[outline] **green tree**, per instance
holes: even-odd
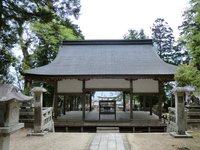
[[[33,57],[32,59],[34,63],[34,67],[42,66],[47,64],[51,62],[56,56],[60,45],[62,40],[65,39],[71,40],[75,39],[79,39],[83,38],[81,32],[73,28],[72,29],[73,25],[72,23],[68,28],[68,24],[70,23],[65,24],[65,23],[60,24],[56,21],[55,21],[48,23],[44,24],[39,22],[34,22],[32,25],[32,29],[34,33],[37,37],[37,43],[35,51],[34,49]]]
[[[184,20],[182,24],[182,25],[178,28],[182,30],[180,40],[189,51],[189,54],[192,60],[191,61],[188,65],[180,65],[175,76],[178,86],[182,86],[191,85],[196,87],[196,90],[200,91],[200,44],[200,1],[198,0],[190,0],[190,6],[183,14]]]
[[[196,67],[194,67],[193,63],[192,63],[188,64],[189,65],[185,64],[179,65],[177,72],[175,76],[175,80],[177,81],[177,85],[180,86],[184,87],[183,86],[191,85],[195,86],[196,80],[197,77],[199,73]]]
[[[171,63],[173,63],[172,56],[173,56],[175,52],[173,48],[174,42],[175,42],[173,34],[173,30],[172,29],[164,19],[160,18],[159,18],[155,20],[155,24],[154,22],[152,28],[152,37],[155,48],[156,47],[158,55],[159,55],[161,59],[162,59],[166,62]]]
[[[62,22],[57,21],[59,20],[54,20],[51,22],[47,23],[43,23],[36,21],[32,24],[31,28],[33,32],[33,34],[37,37],[35,42],[33,42],[37,45],[34,45],[35,49],[32,55],[31,54],[31,59],[33,63],[33,67],[37,67],[46,65],[53,61],[57,54],[62,40],[65,39],[71,40],[76,39],[82,39],[83,37],[82,33],[81,32],[77,26],[68,21]],[[47,106],[51,106],[52,102],[51,101],[53,98],[53,93],[54,89],[51,84],[50,86],[48,83],[43,83],[43,87],[47,89],[49,92],[44,94],[44,105]],[[40,85],[40,83],[36,82],[32,83],[36,86]]]
[[[182,30],[181,34],[181,38],[180,39],[185,45],[188,50],[190,50],[190,53],[193,59],[195,67],[196,66],[200,71],[200,31],[200,1],[198,0],[190,0],[190,6],[183,14],[184,20],[182,24],[182,25],[178,28]]]
[[[10,73],[9,75],[9,67],[13,64],[14,60],[14,58],[10,52],[9,50],[1,49],[0,52],[0,83],[10,83],[13,81],[13,77]]]
[[[141,29],[138,31],[133,29],[129,29],[127,33],[123,36],[124,39],[129,40],[138,40],[147,39],[147,36],[145,34],[143,29]]]
[[[22,52],[23,56],[23,62],[24,66],[28,67],[32,67],[32,61],[30,57],[33,39],[32,34],[30,30],[30,24],[35,21],[39,21],[42,23],[46,23],[50,22],[55,19],[60,18],[60,20],[66,21],[70,16],[75,16],[73,17],[78,18],[80,9],[80,0],[51,0],[53,1],[45,0],[40,0],[42,1],[34,0],[13,1],[9,0],[0,0],[0,50],[6,51],[6,54],[12,55],[10,49],[14,46],[19,45],[18,46]],[[7,68],[9,67],[4,67]]]

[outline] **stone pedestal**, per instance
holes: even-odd
[[[10,140],[10,134],[15,131],[19,129],[24,127],[24,125],[23,123],[19,123],[19,110],[20,104],[18,102],[12,101],[8,101],[10,102],[4,102],[0,103],[0,150],[9,150]]]
[[[24,127],[24,125],[23,123],[19,123],[19,116],[20,102],[23,102],[32,100],[32,97],[28,96],[22,94],[18,88],[12,85],[6,84],[0,84],[0,150],[9,150],[10,140],[10,134],[15,131],[19,129]]]
[[[10,134],[0,134],[0,150],[9,150],[10,140]]]

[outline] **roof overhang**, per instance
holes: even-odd
[[[63,41],[62,45],[57,56],[53,62],[45,66],[40,67],[25,71],[23,75],[25,76],[27,80],[35,80],[48,82],[49,81],[59,81],[63,79],[72,79],[87,80],[95,78],[110,79],[110,78],[117,79],[153,79],[165,81],[170,81],[174,80],[174,75],[176,71],[176,66],[166,63],[160,59],[156,52],[153,48],[152,40],[79,40],[75,41]]]

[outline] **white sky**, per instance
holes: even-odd
[[[187,8],[189,0],[81,0],[81,14],[78,20],[73,23],[78,24],[82,32],[86,39],[123,39],[124,34],[127,33],[128,29],[133,29],[137,30],[144,29],[146,34],[151,38],[151,29],[150,29],[157,18],[164,18],[168,22],[170,27],[172,27],[175,36],[178,37],[179,33],[178,28],[182,23],[182,15],[183,11]],[[113,93],[107,92],[96,92],[95,99],[99,96],[108,96],[113,95]]]
[[[74,23],[79,25],[82,32],[86,39],[122,39],[124,34],[127,33],[128,29],[133,29],[138,30],[142,28],[149,37],[151,36],[151,31],[150,27],[153,25],[154,21],[158,18],[163,18],[167,21],[174,31],[176,38],[179,34],[178,30],[178,26],[182,24],[182,19],[181,15],[187,6],[189,0],[81,0],[81,14],[78,20],[74,22]]]

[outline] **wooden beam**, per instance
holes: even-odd
[[[96,75],[39,75],[27,74],[23,74],[27,80],[41,81],[46,82],[55,82],[60,81],[64,79],[77,79],[81,80],[96,79],[125,79],[129,80],[146,79],[150,79],[161,80],[166,82],[170,81],[174,81],[174,75],[172,74],[159,75],[155,74],[147,75],[139,74],[141,75],[125,75],[127,74],[122,75],[118,75],[114,74],[110,75],[100,75],[102,74]]]

